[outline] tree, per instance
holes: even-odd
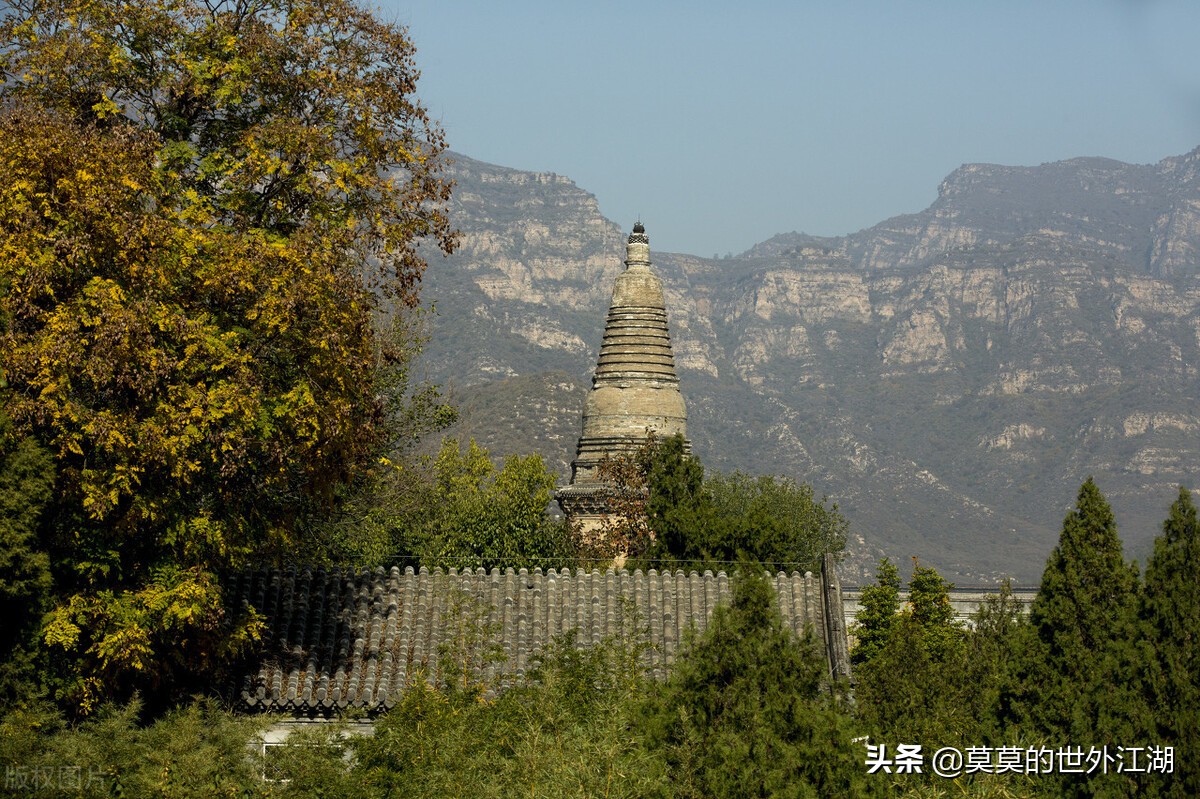
[[[451,184],[440,177],[438,156],[445,147],[442,132],[416,100],[415,48],[403,29],[383,22],[350,0],[13,0],[0,29],[0,69],[5,79],[5,94],[66,115],[70,119],[114,129],[130,122],[155,134],[158,168],[179,182],[180,195],[210,224],[289,237],[301,229],[334,239],[363,271],[375,261],[392,273],[391,289],[407,304],[416,304],[416,285],[425,264],[417,246],[427,236],[448,253],[455,238],[443,210]]]
[[[40,512],[50,500],[54,479],[53,463],[48,453],[28,437],[18,439],[13,435],[11,423],[0,412],[0,616],[5,622],[0,638],[0,705],[35,694],[36,676],[33,672],[33,655],[38,650],[37,639],[42,616],[48,608],[51,585],[48,556],[37,548],[36,529]]]
[[[510,456],[498,470],[486,450],[472,439],[464,453],[457,439],[446,438],[433,464],[433,487],[416,522],[420,525],[419,540],[413,544],[421,562],[433,566],[478,567],[559,567],[574,563],[565,526],[550,519],[545,513],[556,478],[545,465],[540,455]]]
[[[587,560],[604,562],[625,555],[629,566],[639,568],[668,564],[673,567],[681,566],[683,561],[691,561],[693,565],[708,558],[706,545],[710,537],[711,505],[703,491],[704,469],[698,458],[687,453],[685,440],[680,433],[662,440],[652,432],[634,453],[605,457],[597,468],[597,478],[608,486],[606,517],[596,533],[573,532],[580,541],[580,553]]]
[[[1123,622],[1136,594],[1137,574],[1124,560],[1112,510],[1091,477],[1080,488],[1074,511],[1066,516],[1058,543],[1050,555],[1035,599],[1031,608],[1031,619],[1041,638],[1049,644],[1066,665],[1071,656],[1097,650],[1110,640]]]
[[[212,665],[254,634],[253,618],[225,615],[218,588],[222,573],[287,540],[305,501],[316,501],[375,451],[378,411],[368,380],[374,366],[366,292],[330,243],[300,235],[286,241],[195,224],[171,204],[175,194],[154,169],[155,139],[126,126],[110,132],[68,124],[42,112],[20,109],[0,119],[0,168],[12,178],[0,191],[0,272],[11,288],[0,300],[11,324],[1,339],[8,382],[7,409],[19,434],[35,436],[53,455],[59,476],[53,504],[44,515],[39,545],[50,554],[58,600],[45,640],[65,661],[64,697],[85,709],[106,692],[150,688]]]
[[[850,743],[854,733],[832,697],[823,693],[826,666],[811,637],[801,642],[784,626],[767,579],[755,565],[745,564],[736,576],[731,604],[718,606],[706,631],[689,643],[665,684],[647,703],[644,723],[649,747],[665,749],[678,795],[714,797],[767,796],[862,796],[869,787],[861,762],[862,749]]]
[[[870,660],[884,647],[895,625],[900,607],[899,593],[901,584],[897,567],[884,557],[877,566],[876,584],[864,588],[861,596],[860,607],[853,632],[857,643],[851,653],[852,664],[856,667]]]
[[[647,508],[649,493],[643,464],[648,456],[648,449],[655,445],[653,436],[644,446],[638,458],[606,455],[597,467],[596,478],[608,487],[606,495],[606,513],[596,531],[573,530],[571,534],[578,542],[581,560],[600,565],[608,564],[623,556],[637,563],[654,547],[654,534],[651,528]]]
[[[762,475],[755,477],[736,471],[731,474],[714,473],[705,480],[704,489],[712,504],[715,520],[714,528],[721,531],[720,540],[710,545],[720,559],[733,560],[742,552],[774,569],[819,571],[821,559],[825,553],[840,553],[845,547],[848,522],[838,511],[836,504],[827,507],[824,501],[816,498],[811,486],[797,483],[789,478]]]
[[[537,657],[527,678],[489,702],[469,692],[433,688],[424,680],[412,686],[390,712],[377,723],[375,736],[354,741],[354,775],[376,790],[357,794],[414,797],[469,796],[579,796],[650,797],[671,795],[661,754],[643,746],[640,737],[629,733],[647,685],[638,663],[642,647],[631,636],[618,635],[582,649],[570,634],[553,642]]]
[[[422,237],[446,252],[454,242],[443,211],[450,185],[437,175],[442,135],[413,97],[412,47],[403,30],[380,22],[351,2],[126,2],[122,0],[18,0],[0,24],[0,65],[5,77],[0,135],[0,267],[3,369],[12,388],[4,400],[18,436],[30,436],[52,453],[58,477],[55,498],[40,520],[39,547],[50,555],[56,602],[43,636],[58,662],[60,697],[86,713],[102,698],[142,689],[161,695],[207,677],[258,634],[256,617],[224,608],[220,581],[251,558],[292,553],[299,528],[388,450],[397,416],[377,388],[407,363],[374,335],[384,293],[402,307],[416,302]]]
[[[953,587],[933,569],[916,563],[909,586],[910,602],[897,613],[899,580],[892,565],[885,560],[881,565],[879,585],[864,590],[864,605],[868,589],[874,592],[866,629],[873,631],[868,657],[861,656],[855,669],[855,712],[875,743],[886,745],[891,753],[896,743],[920,743],[927,755],[939,747],[954,747],[964,752],[971,747],[1026,747],[1043,745],[1044,741],[1012,726],[1010,708],[1015,690],[1015,664],[1027,646],[1029,628],[1007,582],[980,605],[971,628],[965,630],[956,620],[948,597]],[[954,780],[955,796],[1042,796],[1043,778],[1003,773],[969,772]],[[893,786],[907,796],[945,795],[945,780],[927,771],[921,775],[896,776]]]
[[[413,547],[414,521],[432,497],[429,490],[431,479],[427,459],[418,453],[425,438],[450,426],[458,416],[455,407],[444,401],[439,387],[421,378],[414,367],[419,353],[427,340],[423,326],[427,311],[418,309],[394,315],[376,325],[377,366],[373,389],[382,409],[382,454],[343,484],[335,487],[332,501],[317,508],[318,512],[300,525],[295,551],[297,559],[307,566],[349,564],[390,567],[416,556]]]
[[[978,740],[989,742],[1011,741],[1015,716],[1013,704],[1019,694],[1019,675],[1022,656],[1034,648],[1031,642],[1032,630],[1019,600],[1013,595],[1010,583],[1006,578],[997,594],[986,597],[975,614],[966,643],[966,683],[970,689],[966,701],[970,714],[978,723]]]
[[[265,725],[261,719],[250,719],[224,711],[210,700],[200,700],[170,712],[145,726],[137,702],[104,708],[79,725],[65,725],[60,714],[40,705],[15,710],[0,719],[0,758],[6,765],[5,789],[15,795],[42,797],[177,797],[181,799],[202,799],[215,796],[259,797],[278,795],[262,778],[258,758],[249,756],[255,738]]]
[[[907,612],[922,635],[922,644],[934,661],[942,660],[950,656],[951,652],[962,643],[963,630],[956,620],[955,612],[950,603],[949,594],[955,585],[944,580],[935,568],[922,566],[914,556],[914,568],[909,584],[909,606]]]
[[[865,589],[857,633],[860,637],[854,653],[858,714],[882,741],[935,742],[945,745],[960,742],[960,735],[974,727],[967,696],[968,688],[965,678],[965,632],[957,622],[948,596],[953,584],[946,582],[934,568],[922,566],[914,557],[914,570],[909,583],[909,603],[897,614],[899,580],[895,567],[885,559],[879,564],[878,585]]]
[[[777,569],[816,570],[824,553],[843,550],[848,524],[835,507],[816,500],[811,487],[782,477],[711,473],[707,477],[699,458],[687,453],[682,435],[661,440],[651,439],[637,457],[634,479],[622,478],[621,467],[609,467],[607,474],[617,475],[617,515],[627,527],[627,540],[648,540],[648,545],[628,551],[648,561],[662,560],[687,563],[697,568],[723,568],[743,557]],[[639,534],[643,526],[653,533]]]
[[[711,540],[711,503],[703,491],[704,469],[698,458],[687,454],[683,435],[677,434],[659,441],[652,439],[650,446],[642,451],[640,458],[648,492],[646,507],[647,520],[654,534],[654,542],[649,552],[653,557],[680,560],[712,560],[709,544]]]
[[[1136,612],[1139,586],[1135,568],[1125,562],[1112,510],[1091,477],[1080,488],[1075,509],[1065,517],[1059,542],[1050,555],[1029,614],[1034,635],[1024,676],[1023,721],[1030,733],[1041,733],[1053,740],[1088,742],[1092,745],[1129,746],[1128,741],[1143,740],[1149,731],[1149,712],[1144,701],[1146,670],[1137,645]],[[1127,795],[1137,788],[1125,775],[1110,775],[1085,783],[1081,780],[1063,782],[1064,793]]]
[[[1172,505],[1147,567],[1142,615],[1147,626],[1149,643],[1157,666],[1150,696],[1155,708],[1161,742],[1174,744],[1176,773],[1170,777],[1172,796],[1200,796],[1200,633],[1200,592],[1197,588],[1196,576],[1200,571],[1200,527],[1190,491],[1180,486],[1178,497]]]

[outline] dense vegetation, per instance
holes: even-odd
[[[858,713],[873,741],[957,747],[1082,748],[1085,753],[1094,748],[1115,758],[1107,770],[1098,766],[1093,773],[1024,775],[978,775],[967,781],[984,795],[1059,796],[1195,796],[1200,789],[1196,755],[1197,616],[1191,612],[1200,593],[1192,576],[1200,563],[1200,533],[1190,492],[1183,488],[1172,506],[1143,581],[1123,557],[1109,505],[1090,478],[1081,487],[1075,508],[1064,520],[1061,538],[1048,560],[1036,598],[1025,618],[1007,589],[983,605],[969,631],[955,625],[947,600],[948,587],[931,569],[914,568],[908,604],[899,609],[897,569],[886,561],[880,567],[878,586],[865,592],[854,654]],[[1173,774],[1111,773],[1118,763],[1146,768],[1150,746],[1174,746]]]
[[[576,551],[563,520],[552,518],[547,512],[556,478],[538,455],[510,456],[498,469],[487,450],[471,440],[464,445],[452,437],[445,437],[435,458],[412,458],[377,472],[368,488],[328,518],[322,528],[325,538],[319,545],[333,561],[386,566],[468,567],[561,568],[575,565]]]
[[[546,652],[526,683],[485,701],[478,685],[450,680],[439,688],[416,683],[369,737],[339,740],[337,729],[304,736],[264,761],[246,748],[255,723],[219,711],[203,701],[168,714],[149,727],[139,726],[136,706],[107,709],[73,729],[42,709],[11,712],[0,727],[0,761],[19,765],[21,779],[46,774],[48,786],[28,788],[32,796],[377,796],[418,797],[518,795],[664,797],[856,795],[868,789],[845,705],[824,689],[824,660],[813,641],[798,641],[783,625],[766,580],[753,568],[735,583],[732,604],[719,609],[709,631],[691,641],[686,655],[664,685],[652,685],[637,667],[642,646],[634,633],[581,650],[568,638]],[[82,791],[60,789],[60,765],[74,765]]]
[[[806,486],[779,478],[708,474],[679,437],[652,442],[635,458],[606,463],[620,517],[599,540],[583,540],[546,512],[554,477],[538,456],[512,456],[499,466],[477,444],[445,440],[435,458],[413,457],[411,443],[450,418],[433,390],[410,379],[421,244],[445,252],[454,244],[442,207],[450,187],[437,175],[441,133],[415,101],[412,47],[405,34],[345,0],[274,2],[18,0],[0,25],[0,174],[0,615],[0,751],[6,791],[30,796],[505,796],[521,794],[690,797],[875,795],[1190,796],[1200,794],[1199,530],[1190,492],[1181,489],[1143,578],[1124,559],[1110,508],[1090,478],[1081,489],[1027,618],[1003,590],[966,629],[956,623],[943,578],[915,562],[903,604],[899,569],[885,561],[862,602],[853,685],[831,682],[818,645],[785,629],[763,569],[810,569],[845,545],[846,521]],[[418,680],[367,737],[343,737],[337,724],[259,760],[248,753],[261,720],[240,718],[191,693],[215,693],[224,668],[261,633],[256,610],[226,607],[222,581],[239,568],[290,561],[467,566],[580,566],[621,554],[647,566],[736,568],[732,599],[686,647],[663,683],[642,672],[643,638],[634,617],[624,634],[590,648],[559,640],[521,684],[497,696],[452,668],[436,686]],[[951,783],[929,773],[870,772],[866,761],[905,746],[1176,747],[1173,774],[967,775]]]
[[[770,569],[792,571],[819,571],[823,554],[843,552],[848,524],[835,505],[816,498],[811,486],[782,477],[708,473],[698,458],[687,454],[681,434],[662,439],[651,437],[635,456],[609,458],[600,465],[599,475],[617,489],[611,501],[612,521],[604,528],[600,549],[603,555],[614,549],[631,555],[630,566],[679,567],[720,570],[746,558]]]
[[[586,648],[568,637],[549,647],[523,683],[495,697],[461,673],[446,674],[440,686],[417,681],[368,736],[345,735],[340,726],[302,735],[265,756],[248,746],[262,720],[239,718],[205,700],[183,705],[146,726],[138,705],[107,705],[84,723],[69,726],[55,710],[36,702],[10,708],[0,725],[0,759],[9,765],[9,784],[37,796],[512,796],[780,797],[785,796],[975,796],[980,797],[1195,796],[1200,778],[1194,758],[1195,615],[1164,620],[1164,603],[1194,603],[1199,531],[1189,491],[1173,505],[1144,583],[1134,580],[1134,600],[1097,617],[1072,604],[1132,570],[1113,553],[1107,506],[1092,481],[1084,484],[1028,617],[1005,588],[981,607],[969,628],[956,623],[948,602],[949,585],[933,570],[916,564],[901,604],[896,567],[881,563],[879,590],[863,600],[854,686],[829,682],[823,657],[813,640],[799,640],[783,626],[760,566],[747,561],[736,572],[732,602],[718,609],[706,632],[691,639],[665,681],[656,684],[638,667],[644,646],[634,618],[620,635]],[[932,773],[931,755],[939,747],[1018,752],[1056,750],[1070,746],[1104,748],[1127,765],[1136,746],[1144,769],[1154,746],[1174,746],[1173,773],[989,773],[989,767],[951,779]],[[908,743],[922,746],[921,772],[905,773],[895,755]],[[1108,642],[1074,650],[1074,642],[1094,635]],[[1051,678],[1053,669],[1069,671],[1076,682]],[[872,761],[889,764],[871,774]]]

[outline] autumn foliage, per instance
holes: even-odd
[[[104,696],[187,685],[225,662],[258,635],[254,612],[224,607],[220,581],[251,558],[291,552],[298,524],[379,457],[391,437],[388,399],[377,395],[381,371],[403,367],[375,333],[384,298],[402,308],[415,302],[421,272],[420,239],[448,252],[454,241],[443,210],[450,186],[437,175],[441,135],[412,96],[416,76],[407,35],[350,3],[67,2],[16,2],[0,27],[4,85],[0,127],[0,273],[0,402],[19,436],[31,435],[53,454],[58,480],[40,524],[39,546],[51,556],[55,600],[43,636],[58,662],[59,696],[85,712]]]
[[[414,97],[418,73],[406,30],[380,21],[350,0],[14,0],[0,28],[0,68],[8,82],[4,94],[60,113],[74,121],[110,129],[131,123],[156,135],[158,168],[179,182],[174,187],[197,222],[288,235],[303,227],[350,251],[361,268],[371,264],[391,272],[386,286],[411,306],[425,261],[417,251],[423,238],[448,251],[455,237],[443,210],[451,185],[438,174],[443,135]]]

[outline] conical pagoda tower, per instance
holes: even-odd
[[[628,239],[624,272],[616,278],[598,362],[584,410],[582,432],[573,461],[570,485],[557,490],[557,499],[567,517],[583,530],[596,528],[608,511],[612,488],[597,477],[597,467],[606,456],[634,455],[652,434],[660,438],[682,434],[686,442],[686,409],[675,368],[662,283],[651,268],[648,236],[639,220]]]

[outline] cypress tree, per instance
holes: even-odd
[[[649,748],[665,753],[679,797],[730,797],[863,796],[873,789],[861,765],[862,749],[850,741],[855,735],[833,698],[824,689],[826,665],[812,636],[800,640],[785,626],[767,577],[754,565],[743,563],[735,577],[731,604],[718,606],[706,631],[692,639],[666,682],[650,697],[644,709],[642,726]]]
[[[900,605],[899,592],[901,583],[897,567],[887,558],[883,558],[878,565],[876,575],[877,581],[875,585],[865,587],[862,592],[859,611],[856,616],[856,623],[853,631],[857,642],[851,654],[852,664],[856,667],[870,660],[884,647],[896,623]]]
[[[1031,618],[1041,637],[1064,655],[1075,655],[1083,651],[1092,651],[1108,640],[1121,614],[1129,609],[1136,588],[1136,575],[1124,560],[1112,509],[1090,476],[1080,489],[1075,509],[1065,517],[1059,541],[1049,558],[1043,574],[1038,593],[1031,608]]]
[[[688,455],[683,435],[677,434],[650,445],[641,455],[649,494],[646,507],[649,522],[656,535],[655,546],[651,551],[652,557],[671,557],[683,560],[703,561],[711,557],[712,506],[703,493],[704,469],[698,458]]]
[[[1197,522],[1197,510],[1187,489],[1180,486],[1178,498],[1172,505],[1147,568],[1142,614],[1146,624],[1147,636],[1156,653],[1156,667],[1150,694],[1156,712],[1157,732],[1162,737],[1158,743],[1175,746],[1175,774],[1169,777],[1169,796],[1200,796],[1200,589],[1197,585],[1197,576],[1200,572],[1200,529]]]
[[[1080,489],[1075,509],[1065,517],[1059,542],[1049,557],[1030,615],[1034,635],[1025,672],[1024,703],[1026,718],[1051,746],[1136,746],[1144,743],[1148,713],[1140,686],[1146,672],[1139,658],[1136,619],[1138,580],[1135,567],[1125,562],[1112,509],[1090,476]],[[1138,785],[1125,775],[1111,775],[1107,778],[1064,780],[1062,787],[1066,795],[1130,795]]]
[[[1010,581],[1005,579],[998,594],[987,596],[974,615],[966,646],[967,681],[973,688],[969,701],[972,714],[977,721],[981,740],[1011,742],[1005,738],[1016,718],[1013,705],[1019,699],[1021,656],[1030,649],[1031,627],[1020,602],[1013,594]]]
[[[964,732],[975,729],[968,698],[976,688],[966,684],[965,631],[958,623],[948,595],[953,586],[931,567],[921,566],[914,557],[914,571],[909,583],[909,602],[901,613],[885,616],[894,605],[898,579],[893,566],[886,560],[880,564],[879,585],[863,592],[864,611],[859,613],[859,635],[867,634],[868,657],[862,658],[863,639],[856,650],[862,661],[855,669],[858,714],[879,741],[919,743],[932,746],[957,744],[980,745],[980,740],[959,741]]]
[[[48,607],[51,585],[49,558],[38,548],[37,525],[41,510],[51,497],[55,473],[50,455],[31,438],[15,436],[6,417],[0,412],[0,621],[0,704],[32,695],[36,683],[35,662],[42,616]]]
[[[914,556],[914,570],[909,583],[909,614],[920,631],[924,647],[935,661],[945,660],[964,639],[962,627],[957,623],[954,610],[950,602],[949,592],[954,588],[953,584],[943,579],[936,569],[920,565]]]

